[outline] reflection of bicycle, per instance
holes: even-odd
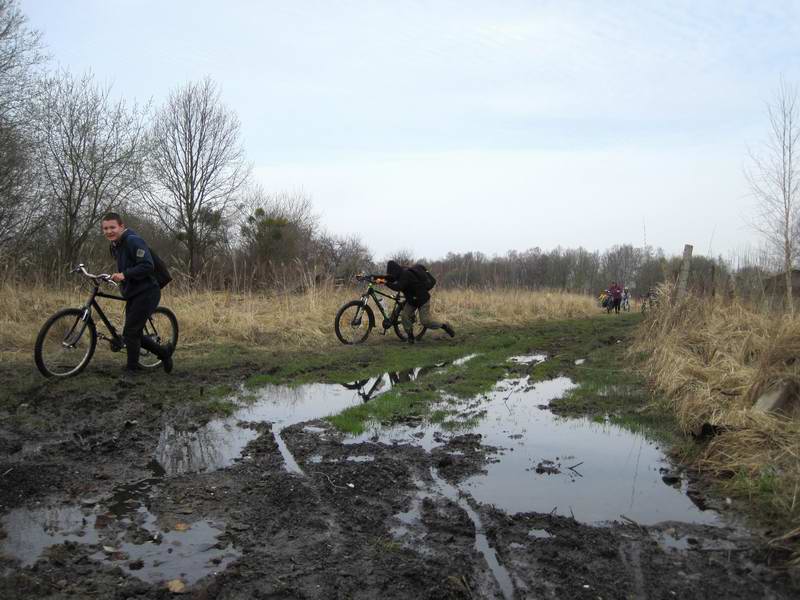
[[[398,338],[405,341],[407,337],[400,322],[400,316],[405,304],[405,299],[401,293],[391,295],[378,290],[375,286],[385,282],[382,278],[372,275],[361,275],[356,277],[357,281],[368,283],[367,289],[362,295],[360,299],[351,301],[343,305],[338,311],[335,318],[335,331],[338,338],[343,344],[358,344],[365,341],[376,324],[374,311],[369,305],[369,299],[373,300],[383,318],[382,323],[382,334],[385,335],[387,330],[393,329]],[[416,322],[416,316],[412,316],[412,329],[415,339],[420,339],[424,334],[427,328]],[[387,298],[395,304],[389,311],[384,304],[383,298]]]
[[[81,263],[72,272],[78,272],[89,278],[93,286],[89,298],[81,308],[68,308],[58,311],[47,320],[41,329],[35,342],[34,357],[38,369],[45,377],[65,377],[78,374],[88,365],[95,351],[98,338],[108,341],[112,352],[120,352],[125,346],[124,339],[105,315],[97,301],[97,297],[125,301],[121,296],[103,293],[98,289],[103,282],[116,286],[108,274],[92,275]],[[178,339],[178,322],[173,312],[167,308],[158,306],[146,322],[143,335],[151,337],[159,345],[170,343],[175,347]],[[158,367],[162,360],[142,347],[139,364],[148,369]],[[107,329],[110,336],[99,333],[92,317],[93,308]]]

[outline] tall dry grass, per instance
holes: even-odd
[[[696,466],[719,477],[728,492],[753,500],[755,508],[786,532],[778,541],[789,544],[800,563],[800,411],[790,415],[763,414],[752,410],[755,401],[772,385],[785,380],[797,387],[800,383],[800,318],[756,309],[741,302],[694,298],[674,303],[668,290],[664,289],[659,307],[645,320],[632,350],[647,354],[644,370],[674,413],[685,432],[697,433],[706,422],[719,431],[693,460]]]
[[[166,289],[161,304],[172,308],[179,318],[182,346],[200,343],[238,343],[269,347],[296,348],[315,348],[338,345],[333,330],[334,315],[342,304],[359,296],[361,289],[352,287],[338,288],[329,285],[309,286],[303,293],[242,294]],[[596,315],[598,311],[593,298],[558,292],[535,292],[520,290],[470,290],[438,290],[434,292],[434,312],[444,319],[451,320],[456,328],[500,325],[517,326],[545,319],[578,318]],[[81,305],[88,295],[88,288],[83,287],[55,290],[42,286],[28,287],[5,285],[0,288],[0,353],[31,352],[37,332],[48,316],[60,308]],[[122,303],[100,299],[102,307],[119,322],[122,314]]]

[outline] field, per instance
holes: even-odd
[[[548,292],[447,290],[437,294],[435,310],[457,328],[455,339],[433,331],[414,347],[374,333],[364,346],[345,347],[332,334],[332,316],[340,304],[358,294],[355,289],[314,289],[303,294],[266,296],[168,291],[163,301],[178,313],[182,332],[174,373],[120,379],[121,356],[103,347],[83,375],[63,381],[44,380],[31,363],[31,342],[46,315],[62,306],[80,304],[84,292],[4,287],[0,294],[5,310],[0,345],[0,598],[162,598],[179,591],[197,598],[453,598],[792,597],[797,591],[784,567],[790,554],[761,531],[741,526],[745,501],[714,493],[710,480],[668,458],[664,449],[690,447],[670,405],[648,388],[632,345],[656,319],[603,314],[591,298]]]

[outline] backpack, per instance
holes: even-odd
[[[154,271],[153,275],[160,289],[162,289],[172,281],[171,275],[165,263],[152,248],[149,248],[154,265]],[[115,256],[115,249],[113,243],[110,247],[110,252],[113,258]]]
[[[172,281],[171,275],[165,263],[151,247],[150,250],[154,265],[154,272],[153,274],[160,288],[162,289]]]
[[[409,269],[424,286],[427,291],[431,290],[436,285],[437,281],[427,268],[423,265],[418,263],[413,266]]]

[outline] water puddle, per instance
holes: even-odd
[[[249,423],[272,422],[272,432],[288,471],[300,475],[304,474],[280,435],[282,430],[292,425],[334,415],[349,407],[374,399],[399,384],[414,381],[450,363],[437,363],[429,366],[390,372],[344,384],[309,384],[293,387],[278,385],[268,385],[258,389],[248,403],[242,406],[230,417],[213,420],[201,427],[185,431],[168,424],[162,431],[154,458],[169,476],[197,472],[206,472],[229,466],[241,459],[244,448],[261,434]],[[470,355],[457,360],[465,362],[477,355]],[[319,429],[307,427],[306,430]]]
[[[30,509],[24,508],[14,509],[2,517],[2,526],[7,536],[0,544],[0,553],[16,559],[24,567],[33,565],[50,547],[68,542],[97,548],[89,557],[95,561],[116,566],[133,576],[150,583],[179,578],[189,586],[204,577],[223,570],[240,555],[230,544],[220,542],[219,537],[223,532],[224,526],[205,520],[189,523],[174,523],[169,527],[148,510],[145,503],[161,478],[152,478],[117,487],[108,498],[98,501],[89,498],[80,504],[58,505]]]
[[[543,362],[548,358],[545,354],[530,354],[528,355],[523,355],[511,356],[508,360],[517,364],[527,365],[537,364]]]
[[[539,512],[564,515],[589,524],[598,524],[626,518],[645,525],[670,520],[701,524],[719,524],[719,514],[696,505],[687,494],[687,482],[681,481],[677,486],[664,484],[661,469],[669,467],[669,462],[657,444],[641,433],[635,433],[606,421],[561,418],[546,410],[550,401],[561,396],[576,385],[569,379],[562,377],[533,384],[526,378],[504,380],[478,402],[449,399],[440,406],[456,416],[444,427],[435,425],[374,428],[347,441],[353,443],[368,440],[419,445],[429,451],[446,444],[453,436],[465,431],[480,434],[481,445],[497,447],[500,452],[491,456],[482,473],[466,477],[458,486],[480,503],[492,504],[510,513]],[[463,419],[464,427],[459,432],[458,419]]]
[[[457,359],[452,362],[453,366],[459,367],[465,365],[465,364],[479,355],[478,353],[474,353],[465,356],[461,358]]]

